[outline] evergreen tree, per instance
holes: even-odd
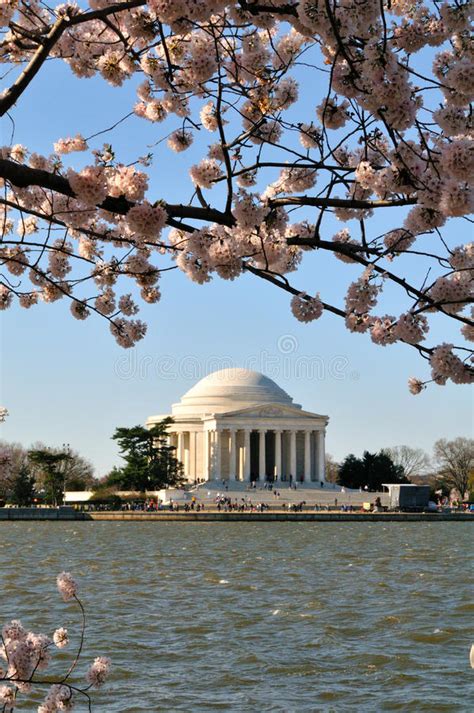
[[[45,449],[29,450],[29,458],[31,462],[38,466],[42,476],[46,502],[55,506],[62,504],[64,498],[65,480],[65,474],[61,467],[71,456],[66,452],[55,452]]]
[[[365,451],[362,458],[358,458],[352,454],[346,457],[339,470],[339,484],[351,488],[364,488],[368,485],[368,490],[373,491],[380,491],[383,483],[409,483],[409,480],[404,476],[403,467],[394,463],[388,454],[382,451],[379,453],[372,453]]]
[[[26,466],[22,466],[13,481],[10,502],[19,506],[30,506],[34,498],[35,492],[35,481],[29,470]]]
[[[139,425],[130,428],[122,427],[117,428],[112,438],[118,442],[121,455],[125,462],[123,468],[115,468],[107,478],[107,485],[114,485],[123,490],[134,490],[142,492],[149,490],[156,490],[167,487],[180,485],[182,481],[182,465],[175,456],[175,448],[167,445],[167,430],[173,419],[167,418],[149,429]]]

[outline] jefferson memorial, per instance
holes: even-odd
[[[210,374],[201,380],[182,397],[179,403],[173,404],[171,414],[150,416],[145,423],[149,428],[170,415],[174,421],[169,431],[169,444],[176,448],[177,457],[183,464],[184,474],[188,481],[259,481],[313,483],[325,482],[325,430],[329,420],[327,416],[306,411],[272,380],[261,373],[241,368],[228,368]]]

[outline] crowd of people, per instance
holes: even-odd
[[[207,493],[207,504],[194,495],[188,499],[171,500],[164,502],[157,497],[143,500],[133,500],[126,502],[107,502],[85,503],[74,507],[82,511],[107,511],[170,512],[202,512],[206,510],[221,512],[259,512],[274,511],[301,512],[305,511],[350,513],[359,511],[372,512],[376,513],[386,511],[387,507],[382,505],[381,499],[378,495],[373,503],[353,504],[339,503],[337,496],[332,503],[309,503],[305,500],[289,503],[280,500],[281,492],[274,488],[270,482],[267,487],[274,494],[274,502],[255,501],[248,495],[239,498],[230,496],[226,490],[219,492],[212,498],[211,491]],[[474,507],[470,508],[469,503],[450,504],[446,506],[443,502],[431,503],[439,511],[474,510]]]
[[[225,495],[218,494],[215,499],[215,505],[218,511],[231,512],[262,512],[271,508],[267,503],[255,503],[249,497],[235,498],[233,499]]]
[[[339,505],[336,498],[333,505],[325,504],[308,504],[305,500],[294,503],[279,502],[280,492],[274,491],[276,501],[274,505],[264,502],[255,502],[250,497],[232,498],[223,493],[218,493],[214,499],[213,503],[208,503],[208,509],[215,509],[219,512],[263,512],[271,510],[282,510],[290,512],[299,512],[313,510],[317,512],[327,512],[331,511],[352,512],[360,508],[350,505]],[[149,499],[141,501],[122,502],[119,506],[115,503],[90,503],[77,509],[92,511],[113,511],[156,512],[164,511],[181,512],[201,512],[206,510],[206,504],[193,496],[190,501],[179,501],[171,499],[166,503],[158,499]],[[376,502],[374,508],[375,512],[382,510],[380,502]]]

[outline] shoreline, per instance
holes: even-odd
[[[104,511],[82,512],[64,508],[59,509],[49,508],[1,508],[0,513],[0,522],[37,521],[53,522],[58,521],[98,521],[121,522],[125,521],[144,522],[310,522],[444,522],[474,522],[474,514],[461,512],[457,513],[428,513],[384,512],[377,513],[363,512],[291,512],[285,511],[243,512],[228,512],[209,510],[203,512],[165,511],[154,512],[132,511]]]

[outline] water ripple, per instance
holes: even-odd
[[[65,568],[78,577],[89,619],[84,665],[97,654],[110,655],[114,664],[110,687],[97,695],[96,713],[231,711],[235,713],[349,713],[469,711],[473,677],[467,661],[472,635],[473,541],[471,523],[347,523],[342,527],[321,523],[107,523],[0,523],[1,621],[20,616],[30,628],[50,632],[59,625],[67,626],[76,644],[79,618],[73,606],[61,602],[55,591],[55,575]],[[60,652],[63,666],[68,654]]]

